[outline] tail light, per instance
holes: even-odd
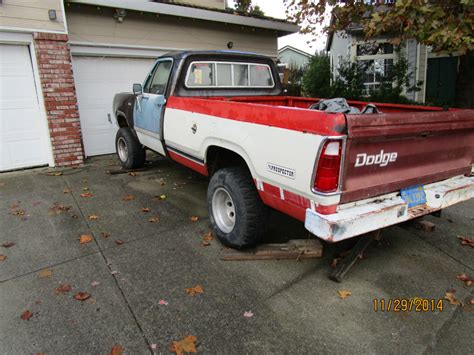
[[[314,182],[314,190],[325,193],[335,192],[339,186],[339,178],[341,161],[342,151],[342,140],[327,140],[321,150],[316,171]]]

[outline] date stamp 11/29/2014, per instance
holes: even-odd
[[[443,299],[415,298],[401,298],[387,299],[382,298],[378,299],[373,299],[373,308],[374,312],[441,312],[443,311]]]

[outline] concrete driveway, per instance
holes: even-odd
[[[126,354],[169,353],[171,342],[195,335],[198,353],[233,353],[473,353],[474,305],[457,306],[444,301],[442,312],[374,312],[373,299],[425,298],[438,300],[443,298],[447,290],[455,289],[455,297],[466,304],[473,296],[473,289],[455,278],[462,273],[474,276],[474,248],[460,245],[457,235],[474,237],[474,200],[445,210],[441,218],[427,217],[436,224],[435,232],[425,232],[406,226],[389,228],[384,233],[382,242],[369,248],[366,259],[360,260],[341,285],[328,280],[331,262],[335,254],[349,248],[351,243],[326,246],[324,258],[307,260],[235,261],[219,261],[223,246],[214,239],[208,247],[201,246],[201,237],[210,230],[205,199],[207,181],[192,172],[160,158],[152,157],[151,167],[135,176],[106,174],[106,170],[117,169],[115,156],[90,159],[84,168],[64,171],[60,176],[48,175],[45,169],[0,174],[0,244],[16,243],[9,247],[0,247],[4,260],[0,262],[0,354],[43,353],[105,354],[121,347]],[[308,235],[299,223],[274,212],[267,241],[304,237]],[[185,289],[200,285],[204,292],[191,297]],[[342,300],[337,293],[343,289],[352,295]],[[199,216],[198,222],[191,222],[190,216]],[[246,311],[253,313],[252,317],[243,317]],[[166,194],[166,199],[154,198]]]

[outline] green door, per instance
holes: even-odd
[[[455,98],[455,92],[458,61],[458,57],[445,57],[443,58],[429,58],[428,61],[427,75],[426,90],[426,102],[437,105],[452,105]]]

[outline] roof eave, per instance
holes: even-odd
[[[66,0],[67,2],[72,3],[124,9],[134,11],[139,11],[188,18],[199,19],[209,21],[233,24],[250,27],[259,28],[277,31],[278,36],[282,36],[294,33],[299,32],[301,26],[287,22],[270,20],[225,13],[217,11],[203,9],[155,2],[139,2],[131,0]]]

